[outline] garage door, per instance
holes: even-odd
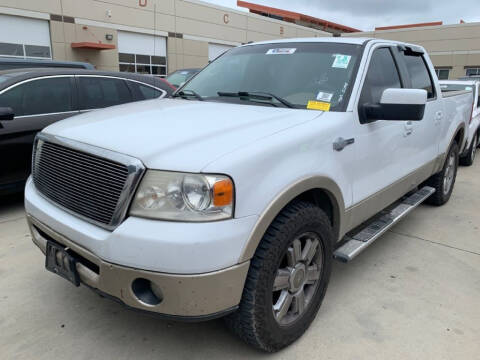
[[[0,14],[0,56],[23,58],[46,58],[51,59],[50,35],[49,26],[49,22],[45,20],[33,19],[15,16]]]
[[[167,58],[166,55],[166,38],[159,36],[149,35],[130,32],[118,31],[118,41],[119,61],[120,71],[140,73],[157,75],[162,77],[166,75]]]
[[[208,48],[209,61],[213,61],[214,60],[219,56],[223,54],[226,51],[232,48],[233,48],[233,46],[225,45],[221,44],[209,43]]]

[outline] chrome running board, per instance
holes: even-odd
[[[345,237],[345,242],[338,248],[334,252],[334,258],[342,262],[349,262],[370,245],[390,228],[424,201],[435,192],[434,188],[426,186],[409,196],[404,198],[397,204],[389,210],[381,212],[373,221],[367,223],[365,227],[354,233],[352,235],[348,234]]]

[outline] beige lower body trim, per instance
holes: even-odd
[[[76,253],[98,266],[99,272],[97,273],[81,263],[77,262],[77,270],[82,283],[120,300],[128,306],[139,309],[168,315],[184,317],[199,317],[212,315],[233,308],[239,304],[242,294],[245,281],[249,267],[249,261],[226,269],[203,274],[183,275],[152,272],[121,266],[104,261],[85,249],[77,245],[32,217],[27,217],[33,241],[45,255],[46,249],[47,237],[51,237],[55,241],[71,249]],[[151,281],[162,292],[163,300],[157,305],[148,305],[139,300],[132,291],[132,282],[139,277]]]
[[[437,167],[441,160],[441,155],[439,157],[406,176],[389,186],[379,192],[372,195],[366,199],[346,210],[346,219],[348,219],[348,224],[347,231],[350,231],[393,203],[410,191],[414,189],[419,185],[426,180],[433,174],[437,172]]]

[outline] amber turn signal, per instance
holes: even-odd
[[[215,183],[213,187],[213,206],[226,206],[232,204],[233,198],[233,184],[231,180],[225,179],[226,180],[221,180]]]

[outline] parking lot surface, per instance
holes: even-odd
[[[452,198],[444,207],[421,206],[348,265],[335,262],[329,288],[322,307],[313,324],[304,336],[290,347],[276,354],[264,354],[252,349],[227,332],[221,320],[194,324],[172,322],[129,310],[114,302],[100,297],[85,287],[76,288],[65,280],[44,270],[44,257],[31,241],[25,220],[21,195],[0,199],[0,359],[222,359],[261,358],[290,359],[304,358],[327,359],[479,359],[480,348],[480,160],[472,167],[460,168]]]

